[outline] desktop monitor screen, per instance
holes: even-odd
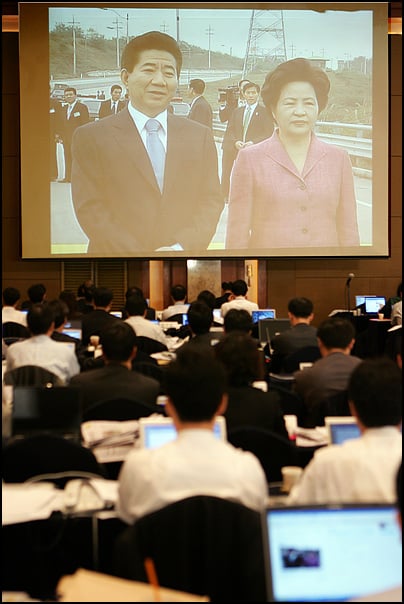
[[[376,314],[380,312],[381,308],[385,306],[386,302],[386,301],[385,297],[379,297],[375,296],[373,297],[369,297],[365,298],[365,313],[368,314]]]
[[[252,319],[253,323],[257,323],[259,320],[264,319],[275,319],[276,317],[276,310],[274,309],[260,309],[256,310],[252,310]]]
[[[22,259],[117,258],[161,259],[186,258],[296,258],[387,257],[389,253],[389,139],[389,83],[388,2],[322,2],[266,3],[117,3],[19,2],[21,229]],[[319,68],[330,89],[324,100],[315,98],[311,129],[316,137],[316,161],[310,159],[307,174],[285,170],[276,156],[270,169],[265,168],[273,143],[266,149],[274,124],[270,121],[254,141],[262,147],[241,150],[234,165],[229,196],[221,189],[228,169],[221,147],[227,124],[219,114],[225,100],[230,108],[239,102],[238,82],[247,78],[260,86],[259,104],[272,102],[264,94],[265,77],[280,65],[293,59],[303,60],[312,67]],[[176,85],[171,88],[168,121],[164,139],[166,158],[161,195],[144,144],[127,106],[107,121],[99,112],[103,100],[109,101],[112,85],[122,85],[121,101],[126,102],[126,72],[121,72],[124,47],[135,37],[151,31],[163,31],[178,42],[182,55],[182,69],[176,68]],[[183,120],[189,111],[189,81],[197,76],[206,83],[204,94],[214,113],[211,135]],[[88,108],[88,122],[74,131],[73,147],[68,132],[55,145],[51,122],[58,112],[67,120],[67,99],[75,88],[78,102],[70,119],[80,121]],[[49,160],[56,161],[57,173],[51,174]],[[253,152],[259,152],[259,162],[252,161]],[[130,103],[135,102],[129,85]]]

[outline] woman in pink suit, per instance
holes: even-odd
[[[282,248],[314,248],[308,254],[317,248],[330,248],[347,251],[360,245],[357,221],[356,201],[352,169],[348,153],[339,147],[322,142],[313,132],[319,113],[327,106],[330,85],[329,78],[323,70],[312,65],[307,59],[298,58],[282,63],[267,75],[261,94],[267,110],[271,112],[276,126],[273,135],[261,142],[240,151],[233,168],[229,199],[226,249],[253,249],[258,251]]]

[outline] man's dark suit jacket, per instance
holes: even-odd
[[[279,395],[276,391],[265,392],[252,386],[246,386],[238,387],[230,386],[228,390],[228,404],[224,414],[226,421],[227,431],[237,428],[247,426],[254,426],[275,432],[284,438],[288,438]]]
[[[72,197],[76,214],[80,224],[90,241],[88,251],[97,256],[133,255],[136,251],[146,252],[149,257],[159,247],[172,245],[178,242],[187,251],[206,250],[214,234],[224,204],[221,195],[218,174],[217,153],[212,131],[199,123],[168,113],[167,118],[167,146],[163,194],[159,189],[149,157],[144,144],[127,108],[117,114],[92,123],[76,131],[73,143]]]
[[[273,132],[273,123],[266,108],[258,104],[250,119],[245,140],[255,143],[262,141],[271,136]],[[222,148],[227,151],[234,151],[234,158],[237,156],[237,150],[234,145],[238,141],[243,140],[243,120],[245,107],[238,107],[233,112],[229,120],[223,139]]]
[[[212,117],[213,117],[211,105],[209,103],[203,96],[199,96],[192,104],[188,118],[198,122],[212,128]]]
[[[90,119],[88,107],[83,103],[76,101],[69,119],[67,117],[68,106],[64,107],[64,117],[62,127],[62,134],[64,151],[65,165],[65,179],[69,180],[71,179],[71,175],[72,153],[71,148],[73,135],[76,129],[81,126],[88,123]]]
[[[143,402],[150,404],[155,404],[160,391],[160,385],[158,381],[142,374],[140,372],[128,369],[122,365],[116,363],[112,363],[102,367],[82,372],[71,379],[68,386],[80,387],[82,395],[82,409],[84,410],[94,403],[115,398],[128,398]]]
[[[91,335],[99,335],[102,328],[107,324],[112,321],[120,321],[122,320],[102,309],[94,309],[92,312],[88,313],[82,317],[82,341],[83,345],[87,346],[89,344]]]
[[[112,107],[112,99],[107,99],[109,100],[101,101],[100,106],[98,114],[99,119],[106,117],[110,115],[113,115],[111,107]],[[117,113],[126,107],[126,102],[121,100],[118,101]]]
[[[314,326],[303,323],[298,323],[298,324],[275,336],[271,341],[272,354],[271,363],[271,371],[275,373],[280,373],[282,370],[283,361],[285,357],[299,349],[309,346],[318,346],[317,335],[317,330]]]

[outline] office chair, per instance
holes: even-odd
[[[212,602],[265,602],[265,581],[260,514],[239,503],[211,496],[200,495],[187,498],[168,505],[139,519],[119,535],[115,542],[115,573],[123,578],[148,582],[143,563],[146,557],[153,558],[159,583],[170,588],[208,596]]]
[[[11,321],[7,321],[2,324],[2,332],[3,338],[16,337],[24,339],[29,338],[31,334],[28,328],[19,323]]]
[[[164,410],[161,406],[147,403],[128,398],[119,397],[96,402],[82,411],[82,422],[88,421],[99,420],[119,421],[134,420],[148,416],[154,413],[164,414]]]
[[[145,336],[137,336],[137,344],[138,350],[142,351],[149,355],[160,352],[167,351],[168,349],[166,345],[152,338]]]
[[[46,387],[59,386],[63,386],[64,384],[60,377],[56,375],[52,372],[42,367],[34,365],[25,365],[5,372],[4,377],[4,385],[21,386],[42,386]]]
[[[282,364],[282,371],[287,374],[291,374],[295,371],[298,371],[300,368],[300,363],[307,362],[313,363],[322,356],[318,347],[319,346],[306,346],[291,353],[284,358]]]
[[[350,416],[351,413],[348,401],[348,394],[347,390],[341,390],[343,391],[334,392],[323,399],[320,404],[313,409],[310,414],[310,423],[307,427],[321,426],[325,425],[324,418],[328,416]]]

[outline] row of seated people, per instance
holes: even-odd
[[[118,479],[118,495],[116,511],[123,524],[116,532],[114,543],[118,549],[114,572],[134,579],[134,566],[128,564],[127,555],[122,560],[122,538],[128,553],[127,533],[124,538],[125,525],[132,525],[151,514],[187,497],[205,495],[238,502],[250,510],[260,513],[268,503],[268,485],[264,469],[255,456],[215,437],[213,433],[213,426],[216,415],[225,415],[231,399],[226,367],[217,361],[216,352],[186,344],[178,352],[175,360],[166,367],[165,386],[167,394],[166,412],[172,418],[178,433],[177,439],[155,450],[133,450],[124,461]],[[399,367],[390,359],[369,359],[362,362],[353,370],[348,385],[349,400],[352,414],[357,418],[361,436],[340,446],[332,446],[319,448],[303,471],[301,479],[293,488],[285,504],[313,503],[382,502],[394,503],[396,499],[395,481],[402,455],[401,418],[402,377]],[[265,601],[265,595],[251,591],[253,601]],[[183,583],[171,586],[178,588],[183,587]]]

